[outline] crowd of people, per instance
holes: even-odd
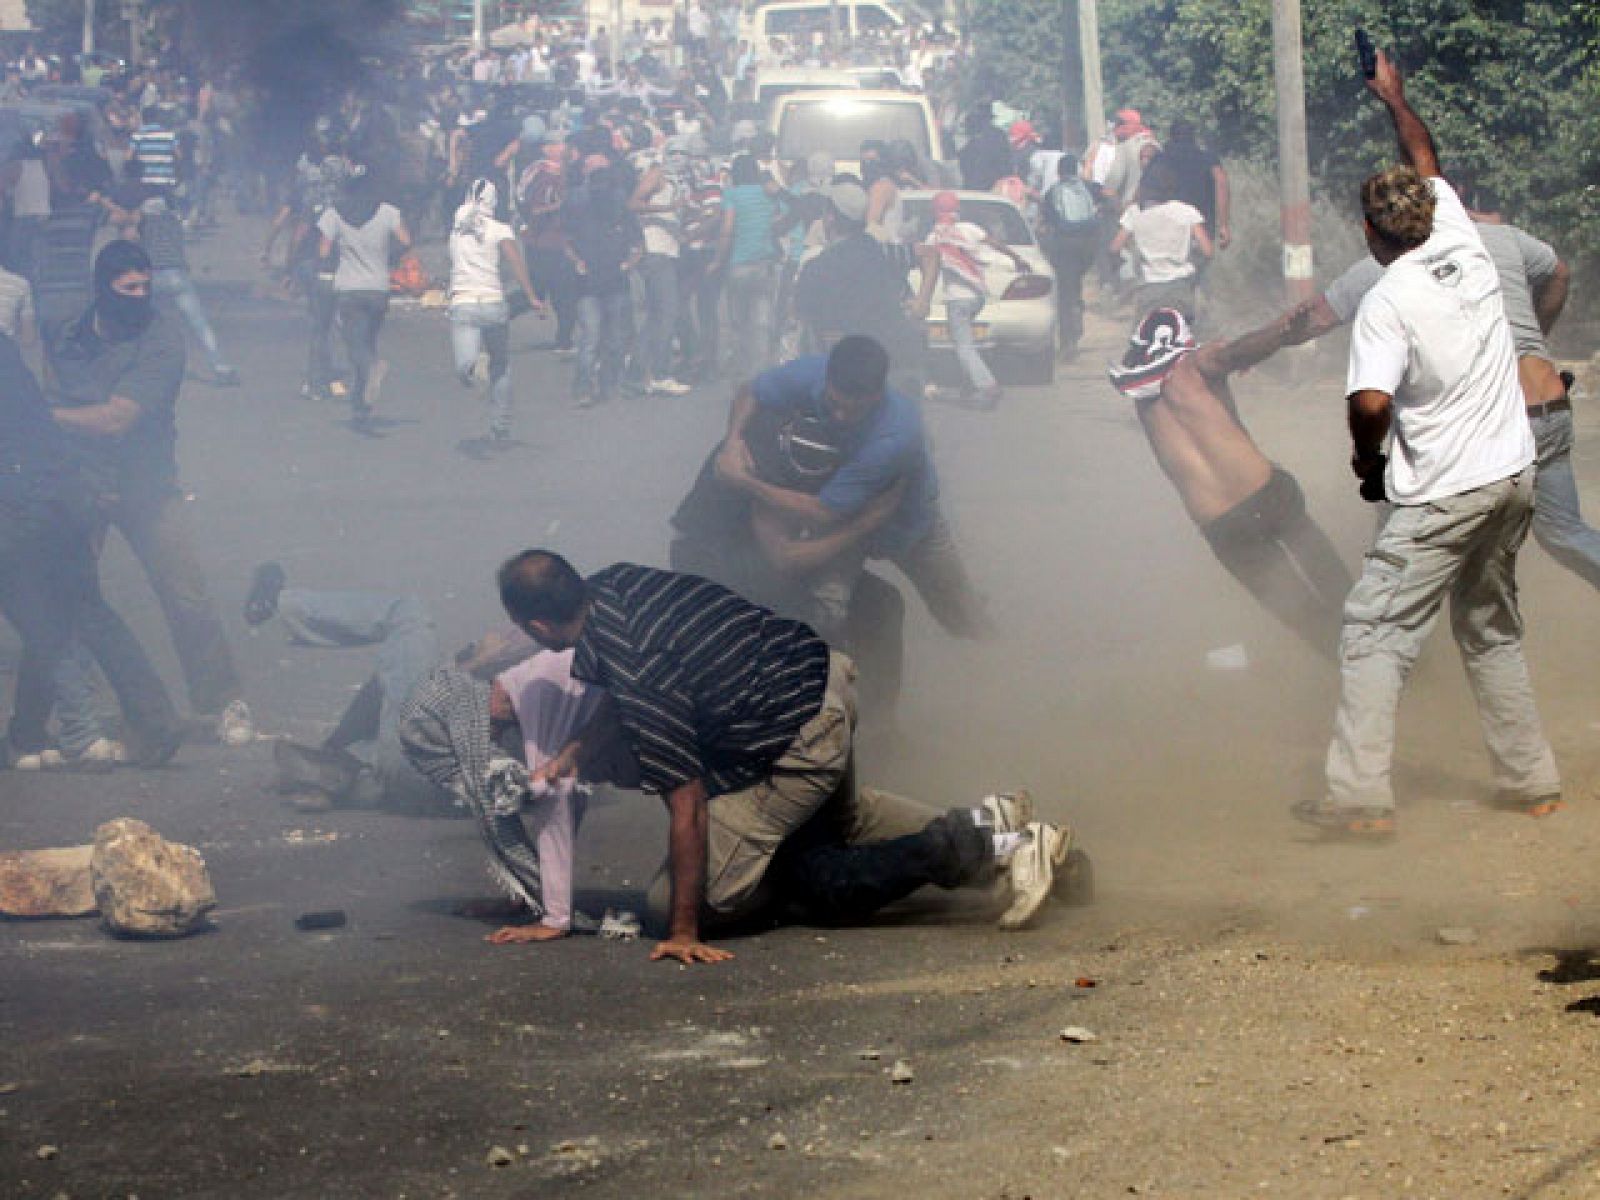
[[[858,921],[921,886],[1005,885],[1004,928],[1028,925],[1052,896],[1082,896],[1085,862],[1068,826],[1038,820],[1027,794],[1002,792],[942,813],[855,784],[856,731],[891,717],[900,675],[903,599],[875,564],[897,567],[951,636],[983,638],[992,626],[944,514],[920,405],[931,387],[925,322],[939,295],[967,400],[992,408],[1000,389],[974,338],[995,263],[1031,268],[909,144],[866,140],[850,172],[823,153],[788,163],[737,105],[751,65],[715,10],[693,2],[673,27],[629,30],[616,72],[589,40],[530,29],[523,47],[419,66],[392,88],[352,88],[274,153],[238,154],[253,104],[244,92],[154,68],[21,144],[3,177],[8,208],[0,289],[0,607],[24,645],[6,750],[15,770],[165,763],[189,730],[139,643],[99,590],[97,559],[112,526],[129,542],[161,602],[196,716],[225,744],[253,742],[255,725],[188,531],[175,451],[187,327],[219,385],[237,384],[187,269],[184,233],[214,222],[222,186],[272,218],[260,257],[309,314],[304,395],[347,399],[358,429],[382,407],[382,329],[393,292],[432,290],[413,253],[421,238],[444,242],[451,360],[463,383],[488,385],[487,447],[513,444],[510,322],[520,310],[548,312],[577,406],[730,381],[729,426],[672,519],[671,571],[620,563],[584,579],[556,552],[533,549],[507,560],[496,583],[511,626],[439,666],[427,609],[412,597],[293,588],[277,563],[258,568],[244,615],[312,646],[380,645],[378,668],[321,745],[276,744],[280,784],[310,805],[455,802],[477,818],[497,878],[525,921],[495,935],[502,943],[559,937],[582,924],[571,903],[572,849],[587,784],[644,788],[668,805],[670,854],[648,902],[663,957],[720,962],[710,933],[797,912],[814,921]],[[1570,466],[1570,400],[1542,342],[1565,302],[1566,272],[1549,247],[1508,226],[1472,225],[1387,59],[1371,86],[1393,114],[1406,166],[1370,180],[1361,197],[1373,261],[1261,331],[1200,344],[1193,332],[1205,262],[1232,242],[1227,172],[1181,120],[1160,143],[1136,110],[1119,111],[1105,140],[1076,155],[986,103],[967,111],[957,167],[962,191],[1003,195],[1030,221],[1055,273],[1060,353],[1071,358],[1083,334],[1083,279],[1132,301],[1136,328],[1112,382],[1133,401],[1157,458],[1221,563],[1274,615],[1341,668],[1344,687],[1323,797],[1295,814],[1335,833],[1393,834],[1388,768],[1399,687],[1447,596],[1507,806],[1541,816],[1559,806],[1559,779],[1533,709],[1511,572],[1529,526],[1572,569],[1600,581],[1600,536],[1582,522]],[[1363,497],[1393,503],[1358,581],[1240,419],[1228,377],[1351,320],[1350,418]],[[960,50],[929,30],[892,52],[917,78],[950,68]],[[926,221],[913,220],[901,194],[928,191]],[[98,703],[97,671],[115,692],[120,720]],[[827,37],[792,54],[826,57]]]

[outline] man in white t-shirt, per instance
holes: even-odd
[[[1516,600],[1515,561],[1533,518],[1535,444],[1524,410],[1517,360],[1495,264],[1456,193],[1442,177],[1429,132],[1406,102],[1398,70],[1381,54],[1370,88],[1389,108],[1406,164],[1372,177],[1361,187],[1366,239],[1385,275],[1363,299],[1354,320],[1347,389],[1354,469],[1366,499],[1393,501],[1346,606],[1341,642],[1342,692],[1326,768],[1327,794],[1295,806],[1295,816],[1333,832],[1386,837],[1395,831],[1391,778],[1395,716],[1403,684],[1447,596],[1451,605],[1451,625],[1475,694],[1502,804],[1540,817],[1560,807],[1560,779],[1538,717],[1521,643],[1522,623]]]
[[[1109,249],[1114,256],[1130,250],[1134,262],[1137,282],[1134,309],[1137,322],[1155,308],[1177,309],[1191,323],[1195,318],[1196,251],[1206,259],[1213,257],[1215,247],[1207,231],[1203,213],[1176,198],[1176,179],[1169,165],[1154,161],[1144,175],[1139,206],[1128,208],[1120,217],[1120,228]]]

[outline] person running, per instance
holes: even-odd
[[[1064,363],[1076,358],[1083,331],[1083,278],[1092,267],[1100,244],[1101,223],[1090,187],[1080,176],[1077,157],[1065,152],[1056,160],[1057,178],[1045,191],[1040,203],[1040,243],[1055,272],[1058,298],[1058,355]]]
[[[388,364],[377,358],[377,341],[389,304],[389,256],[394,245],[409,250],[412,238],[398,209],[380,199],[372,172],[358,170],[347,180],[336,202],[319,218],[320,255],[325,261],[337,251],[338,263],[334,278],[335,305],[339,327],[349,356],[352,373],[350,393],[355,421],[365,424],[372,415]]]
[[[1144,172],[1139,192],[1139,203],[1122,213],[1119,230],[1109,249],[1114,256],[1129,251],[1134,263],[1137,282],[1134,299],[1135,311],[1141,315],[1159,307],[1176,309],[1190,322],[1195,320],[1196,251],[1207,260],[1214,254],[1214,245],[1206,229],[1203,213],[1176,198],[1176,180],[1171,168],[1156,161]]]
[[[978,408],[993,409],[998,403],[1002,392],[977,347],[973,324],[988,300],[989,292],[985,271],[986,264],[996,253],[1008,257],[1019,274],[1031,270],[1024,258],[990,232],[974,223],[961,221],[960,200],[953,191],[936,192],[931,201],[933,225],[925,241],[938,252],[947,320],[951,339],[969,393]]]
[[[763,182],[757,158],[749,154],[739,154],[730,165],[730,185],[723,193],[723,217],[713,272],[725,276],[724,290],[730,337],[734,345],[734,369],[738,378],[746,378],[768,363],[772,342],[777,279],[777,246],[774,226],[779,207]]]
[[[631,338],[632,316],[629,276],[644,253],[642,232],[628,205],[618,168],[597,153],[586,160],[584,182],[570,198],[563,220],[571,235],[566,250],[579,280],[578,353],[573,385],[575,405],[585,407],[614,398]]]
[[[511,384],[509,366],[509,309],[502,280],[501,267],[506,265],[536,311],[544,311],[533,289],[518,240],[510,226],[494,218],[499,193],[492,182],[482,178],[474,182],[455,216],[449,240],[451,337],[456,371],[463,384],[469,386],[481,355],[486,355],[491,409],[489,440],[498,446],[509,443],[511,436]]]

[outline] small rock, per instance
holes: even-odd
[[[1438,930],[1436,936],[1440,944],[1448,946],[1463,946],[1475,944],[1478,940],[1478,934],[1476,930],[1470,927],[1446,927]]]
[[[1068,1026],[1060,1031],[1059,1035],[1062,1041],[1074,1044],[1085,1044],[1097,1042],[1100,1038],[1093,1031],[1081,1026]]]
[[[486,1158],[487,1166],[499,1168],[510,1166],[516,1158],[511,1151],[502,1146],[497,1145],[490,1149]]]
[[[66,918],[93,915],[96,905],[90,874],[91,845],[18,853],[0,854],[0,915],[16,918]]]
[[[881,1057],[881,1052],[875,1049],[865,1049],[858,1052],[858,1058],[865,1061],[878,1061]]]
[[[897,1060],[891,1069],[890,1080],[892,1084],[910,1084],[915,1078],[914,1070],[909,1062],[905,1060]]]
[[[789,1142],[786,1136],[780,1132],[775,1132],[769,1138],[767,1142],[767,1146],[769,1150],[778,1151],[785,1150],[789,1147]]]
[[[105,823],[97,829],[91,861],[91,885],[106,928],[120,935],[161,938],[180,937],[203,929],[217,900],[203,859],[196,849],[164,840],[142,821],[126,818]]]
[[[1058,1145],[1051,1148],[1051,1154],[1053,1159],[1058,1163],[1064,1164],[1070,1160],[1071,1152],[1067,1147]]]
[[[35,1152],[36,1158],[42,1161],[50,1161],[56,1159],[60,1153],[59,1147],[52,1144],[43,1144],[38,1147]]]

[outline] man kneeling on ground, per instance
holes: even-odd
[[[777,915],[792,906],[809,919],[834,923],[860,920],[928,883],[950,888],[988,884],[1003,867],[1011,880],[1011,900],[1000,925],[1020,928],[1038,915],[1058,874],[1068,880],[1069,829],[1035,822],[1026,796],[990,796],[977,808],[938,812],[907,800],[855,787],[853,764],[856,712],[854,666],[803,624],[780,618],[706,579],[620,563],[583,580],[563,557],[532,549],[507,561],[498,576],[507,615],[548,650],[573,649],[572,676],[605,689],[615,702],[623,738],[637,760],[644,789],[662,794],[670,814],[669,853],[663,874],[650,889],[648,915],[666,933],[651,958],[715,964],[733,955],[702,941],[702,933]],[[553,780],[574,768],[558,759],[542,775]]]

